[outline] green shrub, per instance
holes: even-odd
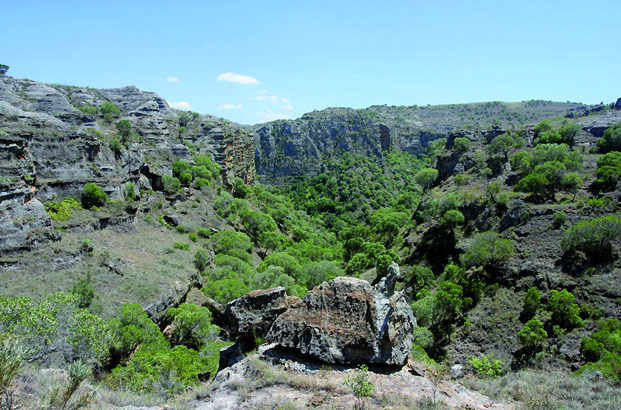
[[[181,184],[178,178],[169,175],[166,175],[162,176],[162,182],[163,188],[165,193],[171,195],[176,193],[180,190],[181,186]]]
[[[177,249],[184,250],[186,251],[190,249],[190,245],[187,243],[179,243],[175,242],[173,245],[173,249]]]
[[[518,334],[518,338],[521,345],[532,352],[539,350],[548,336],[547,332],[543,329],[543,324],[540,320],[532,319],[526,323],[526,325],[520,331]]]
[[[593,185],[594,189],[599,192],[608,192],[616,190],[618,185],[621,180],[621,152],[613,151],[599,157],[597,163],[598,167],[596,172],[597,178]]]
[[[557,228],[561,226],[566,222],[568,218],[567,214],[563,211],[557,211],[553,216],[553,221],[554,219],[553,225]]]
[[[136,304],[123,304],[117,311],[116,316],[108,321],[108,325],[117,337],[112,347],[113,356],[122,357],[129,353],[130,349],[137,345],[142,344],[169,346],[159,328],[148,316],[141,306]]]
[[[621,354],[621,322],[616,319],[610,319],[606,321],[599,322],[599,329],[591,334],[591,336],[582,339],[580,351],[584,358],[590,362],[595,362],[599,360],[608,352],[615,354]]]
[[[535,315],[539,309],[541,296],[538,288],[533,286],[534,287],[529,288],[523,302],[523,311],[522,309],[523,314],[526,319],[532,319]]]
[[[171,349],[166,347],[142,344],[129,363],[125,366],[118,366],[111,372],[110,379],[112,384],[124,387],[136,392],[162,392],[173,394],[183,391],[188,387],[198,384],[200,374],[209,371],[209,359],[205,357],[200,357],[199,353],[182,345],[178,345]]]
[[[105,205],[108,199],[106,193],[99,187],[93,183],[89,183],[84,186],[83,191],[81,198],[82,207],[86,209],[90,209],[93,207],[101,207]]]
[[[121,137],[121,140],[125,143],[129,142],[129,138],[132,134],[132,128],[131,123],[127,120],[121,120],[116,123],[115,127],[117,131]]]
[[[198,306],[190,303],[182,303],[179,307],[169,309],[166,313],[166,317],[172,322],[170,336],[171,342],[174,346],[181,344],[194,349],[198,350],[209,341],[216,338],[220,330],[218,326],[211,324],[211,313],[207,308]]]
[[[94,297],[94,289],[90,282],[90,276],[85,279],[79,279],[74,285],[71,291],[71,293],[75,294],[78,298],[78,308],[86,308],[90,306]]]
[[[101,363],[107,356],[108,348],[114,341],[113,333],[105,321],[84,309],[80,309],[78,295],[57,292],[46,296],[37,303],[28,298],[14,298],[0,296],[0,334],[7,332],[19,338],[29,353],[28,360],[41,362],[47,364],[64,365],[66,360],[71,361],[78,357],[93,363]]]
[[[551,290],[547,308],[551,313],[551,322],[553,325],[557,325],[564,329],[569,329],[569,330],[582,325],[582,321],[579,316],[579,310],[578,305],[574,303],[575,296],[564,288],[562,291]]]
[[[370,397],[375,389],[375,385],[371,382],[369,378],[368,367],[365,365],[361,365],[355,372],[354,374],[349,376],[344,379],[344,384],[349,387],[356,398],[359,402],[359,408],[364,408],[361,403],[364,397]]]
[[[468,151],[471,145],[471,141],[468,138],[458,137],[456,138],[455,138],[453,146],[455,151],[462,152]]]
[[[79,210],[83,208],[76,198],[69,197],[62,200],[62,202],[56,202],[52,201],[45,203],[45,207],[46,211],[52,219],[57,220],[65,220],[71,217],[73,213],[73,210]]]
[[[597,141],[598,152],[603,154],[612,151],[621,151],[621,121],[605,131],[603,137]]]
[[[194,265],[199,272],[199,273],[203,273],[208,265],[210,261],[210,258],[209,253],[205,250],[201,249],[197,249],[194,256],[194,262],[193,260]]]
[[[78,107],[79,110],[87,114],[94,115],[98,115],[99,111],[99,110],[96,106],[92,106],[88,104],[85,104],[85,105]]]
[[[120,138],[116,137],[114,137],[109,141],[109,145],[110,149],[114,152],[116,156],[120,155],[123,149],[123,145]]]
[[[472,364],[476,372],[479,376],[488,377],[498,377],[502,375],[503,371],[502,366],[502,362],[499,360],[492,360],[493,356],[490,354],[481,354],[480,357],[472,357],[468,358],[468,362]]]
[[[127,183],[124,187],[124,195],[126,200],[131,201],[135,201],[137,197],[136,198],[135,189],[135,185],[132,183]]]
[[[104,115],[108,114],[114,117],[119,116],[121,113],[120,109],[113,103],[109,101],[104,101],[106,102],[102,103],[99,109],[102,114]]]
[[[461,262],[468,268],[477,266],[484,267],[490,266],[497,267],[507,262],[514,252],[513,243],[509,240],[500,238],[498,233],[489,231],[488,232],[480,233],[475,236],[467,250],[460,258]]]
[[[0,408],[7,409],[12,409],[15,402],[15,380],[21,368],[23,362],[27,359],[28,355],[27,350],[19,340],[19,339],[9,334],[4,334],[0,333]]]
[[[209,239],[213,232],[211,230],[203,228],[199,228],[197,231],[198,236],[205,239]]]
[[[204,294],[222,304],[225,304],[244,295],[250,291],[249,288],[238,275],[231,275],[220,279],[210,280],[203,286],[202,290]]]
[[[583,252],[589,257],[594,258],[609,255],[612,249],[612,241],[621,235],[621,218],[617,216],[612,215],[604,217],[598,218],[589,221],[583,221],[568,229],[565,233],[561,241],[561,247],[564,252],[575,252],[579,251]]]

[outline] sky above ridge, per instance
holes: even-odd
[[[297,118],[304,113],[333,106],[361,108],[373,105],[418,105],[494,101],[518,101],[536,99],[590,103],[611,102],[621,96],[621,0],[563,1],[544,0],[498,1],[455,0],[435,1],[290,1],[114,1],[5,1],[0,7],[0,64],[10,65],[9,76],[50,83],[107,88],[134,85],[143,90],[156,92],[177,108],[212,114],[243,124],[253,124],[281,118]]]

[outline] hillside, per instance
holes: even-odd
[[[445,406],[618,408],[619,348],[621,305],[620,133],[621,103],[592,106],[536,100],[517,103],[496,102],[418,107],[375,106],[364,109],[332,108],[247,128],[213,116],[174,110],[160,96],[131,87],[104,90],[38,83],[0,75],[0,341],[9,354],[18,343],[31,349],[21,357],[31,363],[17,378],[17,400],[23,407],[29,378],[40,384],[31,405],[43,401],[46,367],[68,368],[83,360],[96,376],[93,408],[124,408],[129,405],[158,406],[167,402],[181,408],[280,406],[299,407],[302,395],[317,407],[350,406],[361,400],[374,407],[437,406],[436,391]],[[369,398],[356,398],[343,379],[361,371],[352,357],[367,357],[368,349],[384,352],[406,344],[409,361],[375,361],[367,375],[378,390]],[[317,325],[312,309],[316,302],[345,324],[336,341],[319,334],[337,323],[302,331],[303,338],[268,332],[279,317],[297,318],[286,326]],[[231,302],[247,294],[258,299],[252,331],[242,331],[230,315]],[[360,285],[369,292],[390,288],[383,300],[374,293],[364,297],[356,290],[342,300],[365,302],[344,315],[341,300],[330,305],[331,287]],[[357,313],[370,323],[368,339],[383,342],[371,349],[352,324]],[[390,323],[389,339],[381,339],[381,320],[367,318],[399,310],[400,319]],[[284,358],[265,355],[266,338],[289,349]],[[266,303],[262,289],[283,289],[279,301]],[[400,395],[392,386],[419,386],[422,394]],[[251,355],[231,367],[230,348]],[[413,330],[404,325],[410,311],[415,316]],[[326,357],[348,357],[342,363],[317,360]],[[323,337],[335,344],[329,349],[317,342]],[[391,280],[395,265],[402,275]],[[338,344],[349,335],[353,344]]]

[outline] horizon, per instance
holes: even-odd
[[[614,41],[621,4],[610,0],[596,0],[587,7],[573,0],[561,5],[528,1],[517,4],[499,4],[486,0],[469,3],[454,0],[438,4],[418,4],[392,0],[379,7],[374,2],[318,2],[292,5],[281,0],[262,4],[246,1],[227,3],[189,2],[176,6],[160,1],[112,2],[90,5],[68,0],[60,5],[39,1],[6,4],[0,23],[4,28],[4,40],[0,48],[0,64],[10,65],[9,76],[47,83],[99,88],[116,88],[131,84],[144,91],[154,92],[167,100],[172,107],[217,116],[247,126],[278,119],[295,119],[306,113],[334,107],[361,109],[373,106],[434,106],[496,101],[517,102],[535,99],[560,102],[574,101],[589,105],[614,102],[621,94],[621,77],[615,71],[621,61],[621,52]]]

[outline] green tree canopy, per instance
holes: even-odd
[[[566,231],[561,241],[561,247],[564,252],[574,252],[579,251],[583,252],[589,257],[594,258],[608,255],[612,250],[611,245],[613,240],[617,238],[621,235],[621,218],[617,216],[611,215],[604,217],[596,218],[589,221],[582,221]]]
[[[107,201],[107,194],[100,187],[93,183],[89,183],[84,186],[83,191],[81,198],[82,207],[86,209],[90,209],[93,207],[101,207],[105,205]]]
[[[603,136],[597,143],[598,151],[603,154],[612,151],[621,151],[621,121],[606,130]]]
[[[484,267],[490,266],[497,267],[505,263],[513,254],[514,250],[513,243],[509,240],[500,238],[498,233],[490,231],[476,234],[465,253],[460,258],[461,262],[468,268],[477,266]]]

